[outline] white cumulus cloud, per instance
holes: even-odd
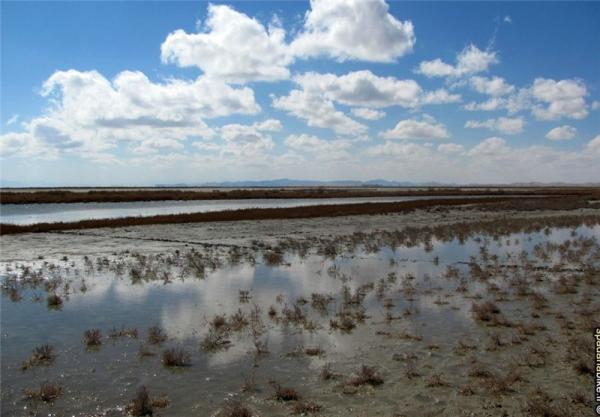
[[[273,81],[289,78],[287,66],[294,60],[285,41],[285,31],[273,23],[268,28],[258,21],[225,5],[209,4],[207,18],[202,33],[187,33],[180,29],[169,34],[161,46],[161,57],[164,62],[172,62],[183,67],[197,66],[209,77],[222,79],[228,82],[242,83],[252,81]]]
[[[378,120],[385,117],[386,113],[382,111],[361,107],[356,108],[352,108],[351,113],[355,116],[367,120]]]
[[[507,83],[504,79],[500,77],[496,77],[488,78],[480,76],[474,76],[470,78],[469,82],[472,88],[476,91],[483,94],[489,95],[494,97],[501,96],[514,92],[515,87]]]
[[[438,145],[437,150],[442,153],[447,154],[453,154],[460,153],[464,151],[464,146],[460,144],[452,143],[444,143],[446,144],[442,144]]]
[[[495,130],[503,133],[513,135],[518,134],[522,132],[524,127],[524,121],[521,117],[515,118],[500,117],[496,119],[490,119],[482,121],[475,121],[471,120],[466,122],[465,127],[470,128],[486,128],[491,130]]]
[[[495,52],[486,50],[482,51],[477,46],[470,44],[459,53],[456,58],[456,63],[452,65],[444,62],[438,58],[434,60],[421,62],[415,71],[428,77],[459,77],[484,72],[492,65],[499,62]]]
[[[402,107],[413,108],[426,104],[437,104],[457,102],[461,99],[460,95],[452,94],[443,89],[430,92],[425,92],[416,81],[411,79],[401,80],[394,77],[380,77],[367,70],[362,70],[348,73],[340,76],[329,73],[324,74],[312,72],[305,73],[294,77],[294,81],[305,91],[314,95],[318,95],[345,105],[379,108],[397,105]]]
[[[25,124],[23,135],[29,135],[28,139],[12,140],[13,144],[20,143],[24,145],[36,143],[43,144],[40,149],[52,148],[68,152],[76,152],[83,155],[113,148],[120,141],[135,143],[139,145],[136,149],[141,150],[153,147],[162,148],[168,143],[171,149],[174,141],[182,141],[188,138],[209,137],[214,133],[202,119],[239,114],[256,114],[260,109],[250,88],[234,88],[221,82],[200,77],[193,81],[171,79],[161,83],[152,82],[141,72],[123,71],[110,81],[96,71],[83,71],[69,70],[56,72],[43,84],[42,95],[50,99],[52,105],[44,115],[33,119]]]
[[[600,155],[600,134],[596,136],[591,140],[587,143],[586,148],[591,151],[596,152]]]
[[[300,90],[293,90],[286,96],[273,98],[273,107],[277,109],[286,111],[289,114],[304,120],[312,127],[328,128],[341,135],[362,136],[367,134],[367,127],[349,117],[342,112],[336,109],[332,101],[326,98]]]
[[[329,140],[324,140],[315,136],[306,134],[301,134],[297,135],[289,135],[285,140],[285,145],[294,150],[309,153],[320,159],[334,160],[338,160],[350,158],[349,150],[352,148],[352,142],[343,139]]]
[[[422,120],[410,119],[399,121],[394,128],[380,133],[380,136],[385,139],[418,140],[445,139],[450,136],[446,128],[443,124],[437,122],[432,118],[426,117]]]
[[[410,21],[400,21],[389,13],[389,8],[384,0],[310,0],[311,9],[306,13],[303,29],[293,41],[291,45],[294,55],[303,58],[325,56],[334,58],[339,61],[352,60],[358,60],[378,62],[390,62],[411,51],[415,42],[414,28]]]
[[[204,151],[217,153],[221,157],[226,158],[228,157],[241,162],[247,161],[247,158],[254,158],[258,160],[263,160],[268,152],[274,148],[275,144],[268,132],[273,132],[280,131],[282,128],[280,121],[275,119],[268,119],[262,122],[256,122],[250,125],[234,123],[225,125],[216,129],[217,135],[224,142],[217,142],[195,141],[192,146]]]
[[[586,99],[588,91],[584,81],[573,79],[554,80],[552,79],[536,78],[532,84],[508,94],[489,94],[493,97],[483,102],[470,102],[463,107],[467,110],[474,111],[479,110],[484,111],[507,110],[509,114],[525,111],[530,111],[537,120],[557,120],[561,118],[584,119],[589,114]],[[511,88],[498,82],[496,91],[507,93]],[[481,88],[482,92],[488,84],[481,80],[474,82],[474,88]]]
[[[387,141],[383,144],[377,145],[368,148],[366,152],[368,156],[385,157],[394,157],[394,159],[419,160],[425,160],[431,153],[429,147],[423,145],[410,142],[397,142]]]
[[[572,139],[576,136],[577,130],[575,127],[568,125],[564,125],[552,129],[546,134],[546,138],[550,140],[556,141],[561,140],[568,140]]]
[[[584,98],[588,95],[586,86],[582,81],[570,79],[556,81],[552,79],[536,78],[531,89],[531,94],[540,104],[536,105],[533,110],[534,116],[541,120],[555,120],[564,117],[576,119],[582,119],[588,116],[587,105]]]
[[[469,150],[468,155],[475,158],[482,157],[488,157],[495,158],[504,156],[510,151],[510,147],[509,147],[504,139],[499,137],[492,137],[484,140]]]

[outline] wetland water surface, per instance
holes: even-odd
[[[567,342],[585,333],[585,315],[574,313],[573,304],[586,311],[597,309],[600,225],[550,229],[492,237],[487,235],[414,241],[410,236],[393,243],[354,242],[355,246],[343,248],[333,240],[314,247],[299,245],[288,252],[259,245],[253,248],[214,248],[205,253],[193,251],[147,255],[125,252],[104,258],[42,259],[29,263],[4,262],[1,266],[3,290],[1,308],[2,374],[2,415],[123,416],[138,387],[144,385],[155,398],[169,398],[169,406],[154,411],[165,416],[228,415],[222,408],[239,399],[259,416],[289,415],[314,402],[326,416],[380,416],[467,415],[526,415],[528,397],[536,386],[557,398],[564,393],[592,394],[591,377],[578,371],[565,355],[575,348]],[[38,387],[45,382],[61,385],[63,394],[51,402],[26,397],[24,390]],[[163,352],[172,347],[184,349],[189,355],[189,366],[165,367]],[[27,362],[33,348],[46,344],[54,346],[55,359],[43,363]],[[301,401],[278,401],[273,395],[276,384],[297,390]],[[87,347],[83,341],[85,330],[100,329],[102,345]],[[377,378],[362,378],[354,372],[363,364],[375,368]],[[569,401],[570,416],[584,415],[588,407]],[[166,340],[149,340],[149,327],[158,325]],[[473,305],[494,304],[487,316],[475,315]]]
[[[175,201],[109,202],[105,203],[72,203],[50,204],[6,204],[0,205],[0,222],[7,224],[26,225],[38,223],[67,222],[74,222],[82,220],[114,218],[138,216],[147,216],[235,210],[253,208],[279,208],[324,205],[328,205],[376,202],[395,202],[447,198],[458,198],[456,197],[422,196],[420,197],[371,197],[349,198],[295,199],[251,199],[229,200]]]

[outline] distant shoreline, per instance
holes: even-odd
[[[0,204],[23,204],[117,202],[195,200],[283,199],[322,198],[381,197],[443,196],[505,196],[509,195],[526,196],[574,196],[600,198],[600,187],[515,187],[508,187],[351,187],[286,187],[264,188],[214,188],[204,189],[196,187],[191,189],[179,188],[126,188],[122,189],[114,188],[81,188],[37,189],[0,189]]]

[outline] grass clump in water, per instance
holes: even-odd
[[[162,355],[162,362],[164,366],[171,367],[185,367],[191,365],[191,359],[190,354],[181,348],[172,348],[164,351]]]

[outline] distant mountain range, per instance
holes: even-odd
[[[482,183],[460,184],[453,183],[427,182],[394,181],[383,179],[374,179],[365,181],[351,180],[332,180],[328,181],[310,180],[299,180],[283,178],[281,179],[267,180],[211,182],[193,184],[189,183],[169,184],[156,184],[156,187],[222,187],[226,188],[245,187],[316,187],[320,186],[357,187],[371,187],[375,186],[384,187],[444,187],[475,186],[479,187],[486,186],[496,187],[498,186],[531,187],[554,186],[600,186],[600,183],[578,183],[578,184],[558,182],[551,183],[533,182],[514,183],[506,184]]]
[[[434,182],[426,182],[392,181],[381,179],[375,179],[366,181],[348,180],[333,180],[329,181],[309,180],[298,180],[282,178],[283,179],[246,181],[209,182],[197,184],[182,183],[176,184],[156,184],[157,187],[188,187],[192,186],[205,187],[223,187],[227,188],[244,187],[304,187],[308,186],[312,187],[325,186],[354,187],[358,187],[362,186],[367,187],[373,186],[392,187],[422,187],[457,186],[454,184],[445,184]]]

